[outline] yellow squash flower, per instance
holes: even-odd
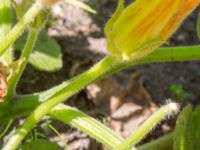
[[[117,10],[111,18],[107,23],[105,27],[105,33],[108,39],[108,43],[107,47],[111,54],[120,60],[129,59],[135,59],[144,56],[152,51],[161,45],[166,42],[166,41],[177,29],[186,17],[197,7],[200,2],[200,0],[137,0],[131,4],[131,5],[124,9],[124,0],[119,0],[119,4]]]

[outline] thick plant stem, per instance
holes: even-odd
[[[49,115],[54,118],[66,123],[73,127],[77,128],[92,137],[106,146],[110,148],[113,148],[120,144],[124,141],[122,137],[117,136],[114,132],[104,125],[91,117],[78,110],[71,107],[60,104],[50,111]]]
[[[124,140],[110,129],[103,124],[93,118],[78,110],[74,108],[60,104],[54,108],[47,114],[54,118],[64,122],[71,126],[75,127],[94,138],[99,142],[103,143],[107,146],[111,148],[113,148],[117,145],[121,144]],[[11,110],[15,110],[15,114],[13,111],[13,115],[21,115],[23,116],[29,114],[29,112],[33,111],[34,107],[35,107],[40,104],[39,103],[38,101],[30,98],[31,99],[23,100],[18,104],[11,105],[10,108]],[[8,117],[4,118],[4,117],[1,119],[11,119]],[[8,121],[4,120],[2,121],[6,122]],[[25,109],[20,109],[23,107]],[[2,109],[1,107],[0,110]]]
[[[68,86],[57,93],[48,100],[36,108],[27,119],[20,128],[17,129],[13,136],[9,139],[8,143],[4,146],[2,150],[12,150],[16,149],[21,142],[29,131],[54,107],[74,94],[79,91],[88,84],[93,82],[108,70],[113,67],[111,66],[116,63],[116,61],[113,57],[109,56],[108,56],[101,61],[93,67],[88,71],[74,78],[68,82],[69,86]]]
[[[10,0],[0,0],[0,44],[9,32],[11,28],[12,24],[13,10],[12,12],[11,4]],[[6,52],[2,55],[1,59],[7,63],[5,64],[10,64],[12,62],[13,58],[13,50],[10,46],[10,49],[9,47],[7,51],[6,49]]]
[[[120,70],[128,67],[135,64],[139,64],[151,62],[162,62],[169,61],[167,62],[179,61],[188,60],[186,61],[193,60],[199,60],[200,58],[200,47],[198,44],[197,46],[193,46],[181,47],[173,48],[159,49],[147,56],[139,60],[126,62],[122,62],[116,63],[114,59],[113,58],[109,56],[104,59],[89,71],[63,84],[57,86],[50,90],[50,91],[54,93],[55,94],[50,93],[54,96],[49,97],[44,94],[46,96],[41,96],[41,97],[47,101],[42,104],[35,110],[33,112],[24,123],[21,128],[19,128],[13,136],[6,145],[4,149],[4,150],[8,147],[9,148],[15,149],[19,144],[25,136],[37,123],[39,121],[43,118],[42,117],[48,113],[50,109],[57,105],[60,102],[65,100],[72,95],[80,90],[85,86],[94,81],[102,77],[104,77]],[[39,98],[40,98],[40,94],[35,96]],[[24,114],[22,111],[19,115],[19,116]],[[26,114],[31,111],[27,110]],[[44,93],[48,93],[48,90],[47,92]],[[53,92],[56,91],[55,93]],[[40,99],[38,100],[41,101]]]
[[[183,46],[173,47],[163,48],[159,48],[153,52],[146,56],[140,59],[132,61],[133,60],[126,62],[128,61],[121,62],[113,66],[113,68],[109,70],[109,74],[116,72],[129,67],[133,65],[149,63],[153,63],[170,62],[174,62],[191,61],[200,60],[200,45],[195,45],[193,46]]]
[[[9,82],[8,92],[5,98],[5,102],[10,102],[15,94],[16,88],[16,87],[21,76],[26,66],[31,53],[33,48],[34,48],[35,42],[36,42],[39,31],[30,30],[27,41],[20,57],[21,60],[22,58],[22,61],[18,67],[16,71],[11,78]]]
[[[33,5],[28,11],[19,21],[11,30],[0,44],[0,57],[4,52],[4,51],[10,47],[18,37],[22,34],[26,27],[26,25],[27,25],[33,21],[34,21],[35,18],[43,8],[43,5],[41,3],[37,2],[33,4]]]
[[[165,106],[162,107],[157,111],[140,126],[139,127],[135,132],[120,145],[115,148],[114,150],[125,150],[129,149],[134,145],[141,141],[148,133],[150,133],[153,128],[155,128],[158,123],[169,116],[174,113],[177,113],[179,109],[178,105],[175,103],[170,103]]]

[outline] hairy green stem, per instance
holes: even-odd
[[[147,134],[151,132],[151,130],[157,126],[160,122],[161,121],[170,116],[171,114],[176,113],[179,109],[179,108],[176,103],[170,103],[165,106],[162,107],[157,111],[142,124],[137,130],[120,145],[115,148],[114,150],[125,150],[129,149],[134,145],[141,141]]]
[[[4,51],[8,49],[21,34],[22,34],[26,27],[26,25],[30,24],[35,18],[43,8],[42,4],[38,2],[34,3],[33,5],[27,12],[19,21],[11,30],[0,44],[0,57],[4,52]]]
[[[107,127],[91,117],[76,109],[62,104],[60,104],[57,106],[49,112],[49,115],[54,118],[64,122],[80,130],[96,139],[98,141],[105,144],[107,146],[111,148],[123,142],[123,139]],[[8,117],[9,116],[6,117],[2,116],[2,123],[6,122],[10,119],[17,116],[21,116],[27,115],[32,111],[33,111],[36,106],[39,105],[40,102],[36,99],[30,97],[30,99],[23,100],[18,103],[14,104],[10,106],[10,114],[9,112],[7,113],[11,115]],[[2,109],[1,106],[0,109]],[[93,132],[96,131],[98,132]]]
[[[42,104],[35,109],[30,115],[20,128],[18,128],[14,134],[9,140],[7,144],[3,147],[3,150],[8,150],[6,149],[12,150],[16,149],[21,142],[29,131],[54,107],[71,96],[79,91],[84,87],[89,84],[93,82],[108,70],[112,67],[112,65],[116,62],[114,58],[110,56],[108,56],[101,61],[93,67],[88,71],[74,78],[68,82],[68,86],[60,91],[54,95],[47,101]]]
[[[104,75],[101,76],[101,78],[105,77],[111,74],[131,66],[134,65],[148,63],[167,62],[176,62],[183,61],[200,60],[200,45],[196,45],[197,46],[172,47],[166,48],[160,48],[156,50],[152,53],[141,59],[134,61],[124,62],[114,63],[111,68],[109,68]],[[62,91],[62,89],[68,87],[72,82],[69,85],[69,82],[65,82],[48,90],[43,92],[31,95],[25,96],[19,96],[15,97],[15,101],[16,99],[18,103],[17,106],[18,106],[21,100],[22,104],[22,108],[24,107],[23,103],[25,99],[26,100],[30,102],[29,104],[32,105],[30,100],[33,99],[37,99],[38,103],[38,104],[47,100],[60,91]],[[0,109],[0,118],[3,113],[2,109]],[[15,108],[12,109],[15,110]]]
[[[181,47],[171,48],[165,48],[159,49],[147,56],[143,58],[136,61],[123,62],[117,63],[115,61],[112,57],[109,56],[103,59],[103,60],[90,70],[75,78],[56,87],[55,87],[49,91],[53,92],[48,96],[44,94],[43,99],[48,100],[42,104],[36,109],[33,112],[24,123],[15,133],[10,139],[8,143],[6,145],[4,149],[5,150],[6,148],[15,149],[19,144],[25,136],[42,118],[45,115],[55,106],[80,90],[90,83],[101,77],[105,77],[105,76],[130,66],[134,64],[138,64],[152,62],[161,62],[168,61],[168,62],[188,60],[199,60],[200,58],[200,46],[198,45],[196,46]],[[38,97],[40,97],[39,94]],[[53,91],[55,90],[56,92]]]
[[[10,0],[0,0],[0,42],[4,41],[3,40],[9,32],[11,28],[12,24],[12,20],[13,12],[11,7],[11,3]],[[3,55],[1,58],[8,64],[10,64],[12,62],[13,58],[13,49],[10,47]]]
[[[16,87],[21,76],[28,62],[28,60],[32,51],[33,47],[34,49],[35,42],[36,42],[39,31],[30,30],[27,41],[20,57],[21,60],[22,58],[22,62],[21,62],[16,70],[17,71],[13,73],[13,75],[9,81],[8,92],[5,98],[5,102],[10,102],[15,94],[16,88]]]
[[[121,137],[117,136],[114,132],[107,128],[106,126],[80,111],[71,107],[60,104],[50,111],[49,115],[54,118],[66,123],[67,124],[76,128],[77,128],[85,133],[86,133],[92,137],[106,146],[110,147],[108,148],[113,148],[120,144],[124,141]]]
[[[98,141],[103,143],[107,146],[111,148],[117,144],[121,144],[124,140],[108,128],[91,117],[76,109],[71,107],[60,104],[50,111],[49,115],[54,118],[64,122],[82,131],[96,139]],[[18,117],[22,117],[29,114],[40,102],[32,96],[28,98],[26,97],[20,97],[22,96],[18,97],[22,99],[22,101],[16,104],[13,104],[10,108],[10,110],[16,110],[10,114],[18,115],[16,116]],[[173,140],[172,135],[173,134],[169,134],[162,137],[152,141],[137,148],[140,150],[161,150],[159,149],[166,150],[171,149]],[[95,130],[101,131],[100,135],[105,135],[108,139],[113,139],[113,143],[109,143],[106,139],[105,141],[103,140],[107,138],[102,138],[102,136],[99,137],[99,132],[96,134]],[[10,117],[3,117],[4,120],[1,121],[6,122],[5,118],[9,119],[8,120],[12,118],[12,120],[14,116],[10,116]],[[92,122],[91,124],[93,124],[92,128],[88,128],[88,126],[84,124],[88,124]],[[85,121],[84,118],[89,117],[90,122],[87,122],[87,118]],[[80,122],[86,122],[83,124]]]
[[[126,61],[118,63],[119,64],[114,65],[112,69],[110,71],[109,69],[109,74],[114,73],[125,68],[127,68],[133,65],[149,63],[153,63],[170,62],[176,62],[187,61],[191,61],[200,60],[200,45],[195,45],[193,46],[183,46],[173,47],[163,48],[159,48],[153,52],[146,56],[142,58],[135,61],[130,61],[126,62]]]

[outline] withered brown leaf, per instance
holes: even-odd
[[[6,72],[6,66],[2,63],[0,61],[0,102],[3,102],[3,98],[6,96],[7,92],[7,80],[6,82],[7,72],[6,74],[7,70]]]

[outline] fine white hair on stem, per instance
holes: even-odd
[[[175,102],[174,103],[171,99],[167,99],[166,101],[166,105],[162,107],[168,106],[169,110],[169,112],[172,112],[168,114],[168,118],[169,118],[174,115],[175,115],[179,112],[180,108],[179,104]]]
[[[137,130],[128,138],[127,138],[125,142],[124,142],[115,149],[116,150],[123,150],[127,148],[127,146],[134,145],[140,142],[145,136],[151,132],[152,132],[152,130],[156,128],[159,123],[163,120],[168,118],[173,115],[178,113],[179,109],[179,105],[177,103],[173,102],[170,101],[172,100],[166,100],[168,101],[166,105],[162,106],[155,112],[146,120],[145,120],[143,124],[139,126]]]

